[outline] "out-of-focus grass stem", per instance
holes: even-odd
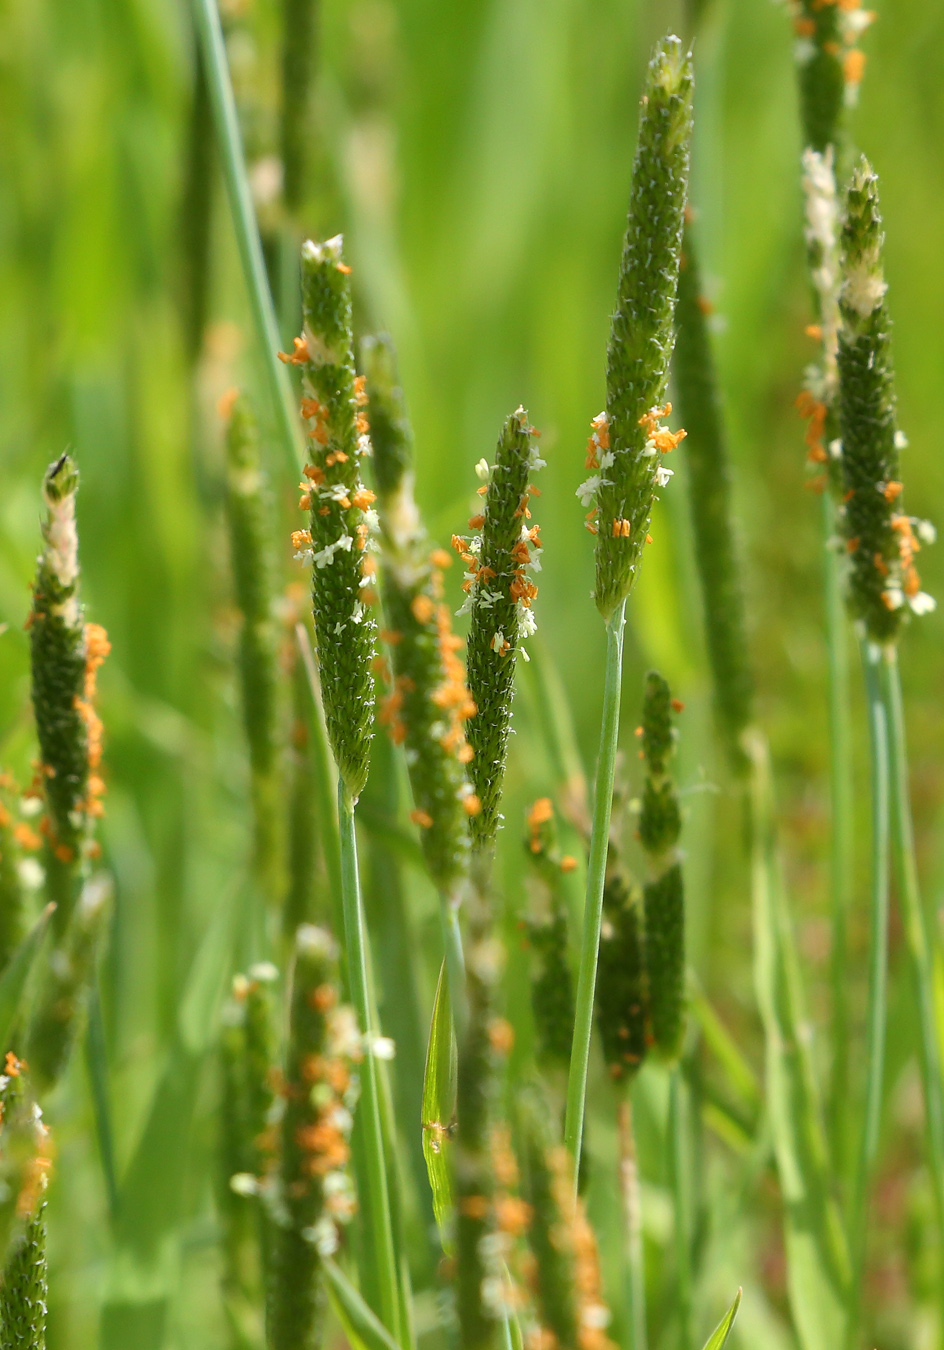
[[[365,1142],[373,1224],[372,1242],[380,1295],[382,1320],[395,1339],[401,1339],[397,1260],[393,1238],[392,1220],[381,1119],[378,1074],[372,1039],[374,1032],[368,971],[366,930],[358,874],[353,801],[341,782],[338,794],[338,810],[341,868],[341,890],[350,992],[366,1039],[362,1075],[362,1097],[361,1114]]]
[[[692,1326],[692,1279],[688,1200],[686,1182],[685,1149],[685,1121],[682,1098],[683,1088],[682,1070],[676,1063],[670,1073],[668,1127],[668,1159],[670,1183],[673,1196],[675,1259],[675,1292],[678,1323],[678,1344],[681,1350],[686,1350],[694,1344]]]
[[[866,638],[862,648],[870,739],[870,776],[872,823],[872,865],[866,1032],[866,1086],[858,1162],[847,1222],[853,1265],[850,1314],[847,1329],[847,1346],[852,1350],[857,1343],[866,1252],[869,1185],[877,1151],[881,1115],[887,999],[888,921],[889,893],[889,762],[886,710],[883,703],[881,684],[881,647]]]
[[[641,1206],[631,1100],[632,1080],[625,1086],[625,1096],[618,1104],[619,1161],[625,1242],[625,1286],[626,1342],[628,1350],[647,1350],[644,1250],[642,1237]]]
[[[886,711],[890,775],[892,865],[911,963],[920,1024],[919,1058],[925,1102],[928,1153],[938,1230],[944,1233],[944,1085],[941,1050],[935,1008],[935,955],[919,888],[908,778],[906,731],[897,650],[893,643],[884,648],[881,675],[883,697]],[[942,1302],[941,1325],[944,1329],[944,1279],[939,1278],[938,1286]]]
[[[256,335],[281,440],[293,472],[305,464],[304,449],[294,407],[293,391],[285,367],[278,361],[279,335],[247,174],[234,98],[216,0],[193,0],[193,9],[208,85],[216,134],[244,279],[247,289]]]
[[[830,542],[836,533],[835,500],[830,492],[822,493],[826,564],[824,578],[828,667],[828,707],[831,827],[830,845],[831,941],[831,1076],[828,1113],[832,1156],[842,1174],[848,1153],[848,1054],[849,1040],[847,935],[853,868],[853,794],[847,626],[840,558]]]
[[[603,710],[599,758],[594,795],[594,804],[572,1050],[568,1080],[565,1122],[565,1143],[574,1160],[576,1186],[582,1141],[588,1068],[602,911],[619,723],[625,607],[625,599],[617,607],[606,625],[607,639]]]

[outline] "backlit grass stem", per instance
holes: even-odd
[[[401,1339],[397,1254],[394,1245],[391,1209],[381,1119],[378,1074],[373,1045],[376,1032],[372,1018],[367,959],[367,935],[358,873],[353,801],[342,780],[338,792],[338,813],[340,838],[342,903],[349,984],[352,998],[365,1039],[365,1053],[361,1076],[362,1092],[361,1110],[371,1199],[373,1256],[380,1295],[382,1321],[396,1340]]]
[[[866,1025],[866,1071],[864,1104],[857,1169],[846,1220],[853,1266],[851,1289],[852,1295],[846,1345],[852,1350],[857,1342],[867,1243],[869,1190],[877,1152],[881,1116],[886,1022],[889,892],[889,762],[886,710],[882,698],[881,676],[882,654],[877,643],[866,640],[862,648],[870,738],[871,836],[872,845],[871,870],[870,931]]]
[[[193,12],[205,70],[217,140],[244,279],[250,304],[260,358],[263,364],[279,436],[293,472],[304,465],[303,444],[294,408],[293,392],[287,373],[277,358],[280,340],[246,169],[238,120],[216,0],[193,0]]]
[[[565,1144],[575,1161],[575,1185],[582,1143],[584,1112],[602,912],[602,904],[606,870],[619,723],[625,608],[623,600],[606,624],[607,639],[603,713],[597,773],[593,801],[593,819],[587,877],[587,892],[576,996],[575,1020],[568,1083],[565,1122]]]

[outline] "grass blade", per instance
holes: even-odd
[[[323,1260],[323,1269],[330,1299],[347,1338],[354,1350],[399,1350],[398,1345],[341,1269],[329,1258]]]
[[[837,1208],[831,1195],[828,1157],[802,1004],[801,982],[793,935],[785,909],[777,856],[766,741],[755,731],[748,744],[751,761],[752,887],[755,936],[755,988],[765,1033],[767,1105],[784,1204],[790,1304],[802,1350],[834,1350],[844,1342],[849,1284],[849,1256]]]
[[[742,1290],[739,1288],[731,1306],[704,1346],[704,1350],[723,1350],[737,1315],[742,1297]]]
[[[433,1199],[434,1212],[443,1238],[453,1203],[451,1172],[447,1154],[448,1130],[456,1110],[457,1072],[457,1051],[446,970],[444,961],[439,977],[432,1016],[424,1079],[422,1116],[423,1148]]]

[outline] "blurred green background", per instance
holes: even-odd
[[[117,1164],[134,1182],[117,1224],[109,1224],[81,1055],[49,1109],[60,1148],[51,1208],[50,1345],[92,1346],[107,1302],[113,1343],[222,1344],[211,1194],[215,1085],[204,1058],[213,1000],[199,1000],[200,942],[240,906],[249,848],[247,777],[232,659],[234,635],[215,400],[235,379],[248,385],[269,418],[224,192],[213,157],[196,173],[211,213],[208,322],[194,370],[186,337],[194,283],[186,265],[185,187],[192,149],[193,34],[184,0],[0,0],[0,758],[26,780],[33,751],[24,624],[38,535],[41,470],[68,445],[81,465],[80,526],[87,613],[108,628],[114,650],[101,676],[109,793],[102,840],[118,886],[114,922],[101,976]],[[593,551],[576,498],[588,421],[604,403],[604,355],[629,183],[639,84],[651,41],[667,29],[690,33],[693,16],[683,4],[606,0],[324,0],[304,231],[345,235],[361,332],[383,326],[395,336],[417,437],[419,501],[441,541],[466,522],[475,460],[490,454],[502,418],[521,401],[543,432],[541,642],[563,680],[584,765],[593,768],[604,640],[590,595]],[[730,432],[763,724],[774,746],[786,862],[816,1027],[828,1018],[826,722],[819,501],[804,489],[803,428],[792,406],[809,350],[791,28],[784,8],[767,0],[717,0],[699,7],[693,190]],[[944,0],[894,0],[863,40],[869,63],[851,130],[881,176],[909,511],[944,521],[944,269],[940,245],[944,203]],[[657,663],[685,703],[680,776],[686,800],[692,961],[716,1008],[758,1068],[760,1040],[751,991],[750,916],[738,804],[712,740],[710,700],[681,471],[664,494],[631,611],[623,706],[628,762],[644,669]],[[895,918],[884,1150],[876,1193],[870,1290],[875,1336],[883,1347],[920,1346],[930,1271],[911,1002]],[[731,1219],[737,1155],[708,1132],[698,1167],[704,1235],[698,1326],[713,1324],[738,1282],[747,1290],[733,1345],[788,1346],[776,1185],[764,1174]],[[944,738],[940,613],[911,626],[902,644],[919,846],[928,895],[936,911],[944,881]],[[276,0],[228,0],[229,51],[264,231],[278,219],[266,191],[277,146],[279,9]],[[526,804],[556,788],[527,671],[517,709],[502,870],[511,933],[524,903],[520,841]],[[434,897],[409,860],[402,890],[425,960],[383,970],[384,1021],[413,1017],[421,1054],[437,965]],[[655,1326],[672,1327],[658,1283],[668,1224],[658,1131],[665,1081],[653,1071],[639,1109]],[[595,1067],[591,1200],[611,1281],[618,1256],[612,1197],[613,1116]],[[282,514],[280,559],[285,581],[300,579],[288,542],[294,482],[273,446],[269,474]],[[416,1153],[416,1058],[400,1054],[401,1127]],[[933,549],[921,558],[925,588],[944,596],[944,559]],[[528,1056],[527,1012],[520,982],[511,981],[520,1058]],[[864,971],[864,904],[859,883],[852,932],[855,970]],[[868,806],[859,802],[858,867],[864,869]],[[388,951],[383,900],[375,890],[376,942]],[[512,940],[512,972],[526,959]]]

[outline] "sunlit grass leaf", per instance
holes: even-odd
[[[341,1269],[331,1259],[325,1259],[323,1266],[327,1286],[332,1305],[353,1350],[400,1350],[395,1341]]]
[[[27,935],[16,949],[0,980],[0,1049],[6,1050],[13,1028],[23,1012],[24,993],[27,981],[42,943],[55,904],[48,904]]]
[[[449,1138],[448,1131],[455,1111],[457,1071],[457,1050],[444,962],[440,972],[432,1016],[424,1080],[422,1117],[423,1149],[433,1196],[434,1213],[442,1235],[453,1201],[450,1170],[447,1153]]]
[[[732,1304],[723,1318],[704,1346],[704,1350],[722,1350],[727,1341],[728,1336],[736,1318],[742,1296],[742,1290],[739,1288]]]

